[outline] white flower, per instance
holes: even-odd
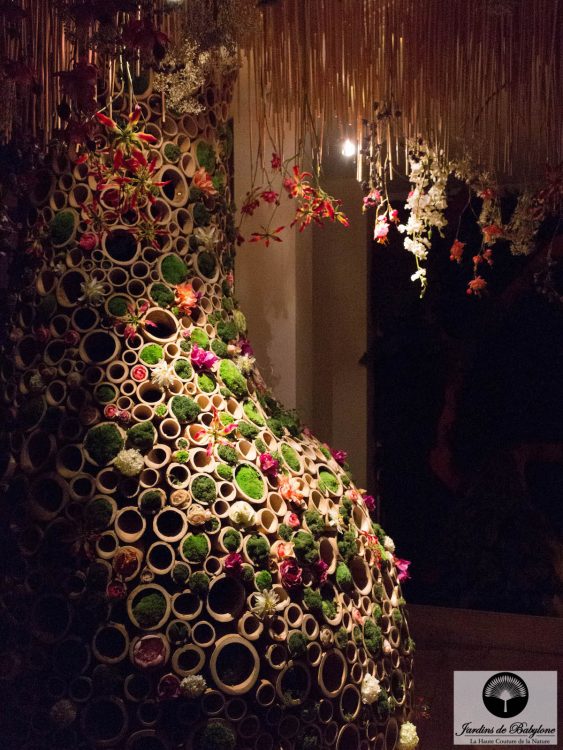
[[[190,525],[197,526],[203,525],[211,519],[212,515],[211,511],[197,504],[192,504],[187,511],[187,520]]]
[[[399,602],[398,597],[396,591],[393,591],[393,592],[390,599],[391,606],[394,608],[398,607]]]
[[[169,363],[164,359],[160,359],[152,369],[151,378],[152,382],[160,388],[170,387],[177,378],[173,365]]]
[[[103,282],[95,279],[88,279],[80,284],[80,289],[83,295],[78,298],[78,301],[85,302],[94,306],[99,306],[103,302],[105,286]]]
[[[220,237],[216,226],[212,225],[206,227],[198,227],[193,231],[199,248],[209,251],[213,251],[216,244],[220,243]]]
[[[144,468],[144,459],[140,452],[134,449],[124,449],[119,452],[115,460],[115,468],[125,476],[131,477],[136,476],[142,472]]]
[[[180,688],[184,696],[192,699],[200,697],[205,691],[207,687],[207,684],[203,676],[199,675],[190,675],[183,678],[180,684]]]
[[[280,601],[277,593],[270,589],[265,589],[260,592],[252,594],[254,603],[250,610],[260,619],[261,619],[275,615],[278,610],[281,609]]]
[[[255,362],[255,358],[248,355],[236,357],[235,363],[241,371],[243,375],[248,376],[252,371],[254,367]]]
[[[400,732],[398,749],[403,750],[413,750],[418,746],[419,740],[416,729],[416,726],[410,722],[405,722],[401,727]]]
[[[232,522],[244,528],[245,528],[255,525],[255,512],[250,505],[250,504],[245,501],[237,501],[232,505],[229,513],[229,517]]]
[[[381,691],[380,683],[378,679],[367,672],[363,679],[361,687],[361,692],[362,702],[365,704],[372,704],[377,700]]]
[[[392,650],[391,644],[390,643],[388,639],[384,639],[383,644],[383,652],[386,656],[387,655],[391,654]]]
[[[392,538],[388,536],[385,536],[384,543],[384,549],[390,552],[395,552],[395,546],[394,542]]]

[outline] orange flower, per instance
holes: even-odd
[[[503,235],[503,230],[496,225],[492,224],[493,225],[484,226],[482,230],[483,232],[485,243],[489,244],[497,239]]]
[[[303,494],[301,491],[299,480],[293,477],[283,475],[278,478],[278,490],[282,497],[286,500],[300,506],[303,504]]]
[[[450,260],[459,263],[461,263],[463,256],[463,252],[466,244],[462,242],[457,239],[455,239],[452,246],[450,250]]]
[[[188,315],[190,314],[196,306],[199,298],[197,293],[193,289],[191,283],[184,283],[176,286],[176,294],[175,296],[176,302],[181,311]]]
[[[207,172],[204,167],[202,167],[196,171],[192,179],[192,185],[204,194],[208,196],[214,196],[219,194],[213,185],[211,177]]]

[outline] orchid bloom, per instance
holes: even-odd
[[[312,177],[312,174],[308,172],[300,172],[299,168],[296,164],[292,170],[294,176],[283,179],[283,186],[291,198],[298,197],[303,198],[311,195],[313,189],[307,178]]]
[[[198,441],[206,435],[209,439],[206,452],[208,457],[211,457],[215,445],[228,445],[226,438],[238,428],[238,422],[232,422],[228,424],[224,424],[221,420],[220,415],[216,407],[212,406],[213,416],[211,423],[195,433],[194,440]]]
[[[388,240],[389,226],[385,217],[378,219],[375,225],[374,230],[374,239],[380,244],[387,244]]]
[[[130,155],[132,147],[142,148],[143,144],[154,144],[158,140],[152,135],[137,131],[135,129],[139,122],[142,111],[138,104],[128,116],[125,126],[120,126],[111,118],[101,112],[96,112],[96,117],[99,123],[109,130],[112,138],[112,146],[117,149]]]
[[[190,315],[191,313],[197,305],[199,300],[199,294],[195,292],[190,282],[176,285],[175,290],[175,300],[180,310],[187,315]]]
[[[278,478],[278,491],[284,499],[300,507],[304,506],[303,494],[301,490],[301,486],[299,480],[296,478],[283,475]]]
[[[280,226],[271,232],[262,226],[262,232],[253,232],[249,238],[249,242],[253,243],[263,241],[265,246],[268,247],[272,241],[278,242],[282,242],[282,239],[278,235],[284,228],[284,226]]]
[[[194,344],[190,355],[191,363],[197,370],[210,370],[219,358],[211,352],[205,350]]]
[[[127,341],[136,334],[139,327],[156,327],[155,323],[149,320],[142,320],[142,317],[146,312],[149,306],[149,302],[143,302],[142,304],[134,303],[129,304],[127,308],[127,313],[121,318],[116,318],[114,322],[117,330],[123,333]]]
[[[270,453],[265,452],[261,454],[259,458],[260,462],[260,468],[268,477],[273,478],[278,474],[279,470],[279,461],[273,457]]]
[[[194,174],[192,181],[192,186],[200,190],[205,196],[216,196],[218,193],[213,184],[211,177],[204,167],[200,167]]]
[[[393,555],[394,564],[398,571],[398,575],[397,577],[399,582],[403,582],[411,577],[408,571],[411,562],[407,560],[401,559]]]

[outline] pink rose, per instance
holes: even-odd
[[[131,376],[134,380],[139,381],[145,380],[148,375],[148,369],[143,365],[138,364],[133,367],[131,371]]]
[[[110,419],[115,419],[118,413],[118,408],[113,404],[109,404],[105,406],[104,410],[104,414],[105,418]]]
[[[141,668],[149,668],[159,666],[164,663],[166,656],[166,648],[162,635],[145,635],[137,641],[133,649],[133,660],[136,665]]]
[[[243,558],[239,553],[234,552],[227,555],[223,560],[223,566],[226,571],[233,573],[240,573],[242,568]]]
[[[302,585],[302,570],[293,558],[286,558],[279,564],[279,571],[282,584],[285,588],[293,588]]]
[[[79,244],[80,248],[86,252],[91,252],[95,248],[97,244],[97,240],[96,236],[92,233],[86,233],[82,235],[82,236],[78,244]]]
[[[260,456],[260,467],[263,472],[270,477],[273,478],[275,477],[279,470],[279,461],[272,457],[270,453],[262,453]]]

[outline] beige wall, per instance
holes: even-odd
[[[236,265],[236,294],[248,319],[249,334],[262,375],[277,397],[289,408],[297,408],[303,421],[323,440],[335,447],[349,451],[354,477],[365,487],[366,467],[366,371],[358,362],[366,347],[367,313],[366,309],[367,259],[365,220],[360,211],[362,192],[354,176],[338,176],[323,181],[323,187],[330,193],[343,199],[345,209],[351,219],[351,228],[329,225],[321,229],[285,230],[283,243],[275,243],[266,249],[262,244],[244,244],[238,251]],[[246,76],[242,74],[240,90],[235,102],[235,201],[240,206],[251,183],[251,143],[256,143],[255,125],[249,112]],[[276,219],[275,225],[288,225],[292,220],[294,205],[286,200]],[[268,210],[259,209],[243,233],[247,235],[267,220]],[[292,143],[292,132],[287,130],[288,145]]]

